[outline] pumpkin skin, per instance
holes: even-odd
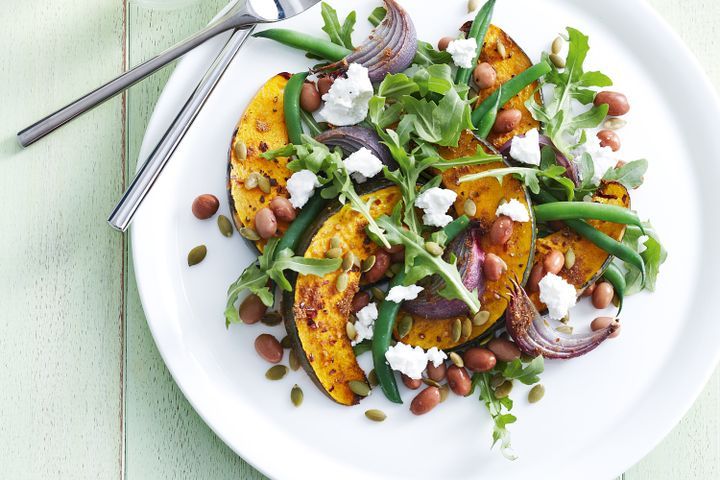
[[[535,261],[539,263],[553,250],[559,251],[564,254],[571,248],[575,254],[575,263],[571,269],[564,268],[557,274],[574,286],[579,293],[599,279],[606,267],[612,260],[612,256],[583,237],[568,228],[565,227],[545,237],[537,239],[535,246]],[[593,197],[594,202],[630,208],[630,195],[624,186],[616,182],[608,182],[602,184]],[[598,230],[619,241],[623,237],[626,227],[625,225],[599,220],[588,220],[587,222]],[[539,300],[539,292],[527,293],[539,312],[546,310],[546,306]]]
[[[260,156],[263,152],[285,146],[289,142],[283,107],[284,89],[290,76],[285,72],[271,78],[262,86],[243,113],[233,134],[228,155],[228,196],[233,220],[237,229],[246,228],[254,229],[254,218],[258,210],[268,206],[271,200],[278,196],[290,197],[285,187],[292,173],[286,168],[288,158],[265,159]],[[249,190],[244,187],[244,183],[251,173],[259,173],[268,178],[271,184],[271,193],[264,193],[258,188]],[[244,142],[247,148],[247,156],[245,160],[238,158],[235,146],[240,142]],[[278,232],[284,232],[288,226],[287,222],[278,221]],[[254,243],[261,252],[266,241],[262,239]]]
[[[330,273],[322,277],[297,275],[288,276],[294,291],[283,293],[283,315],[288,333],[294,341],[296,354],[309,376],[320,389],[333,400],[344,405],[356,405],[361,398],[350,390],[348,382],[353,380],[366,381],[365,374],[358,364],[346,331],[346,324],[350,315],[351,301],[359,289],[360,269],[355,265],[348,273],[349,279],[347,287],[342,293],[337,290],[336,283],[341,270]],[[306,233],[297,250],[297,254],[310,258],[324,258],[333,236],[339,236],[344,255],[351,251],[360,261],[372,255],[380,248],[366,236],[367,221],[361,214],[352,210],[349,204],[345,205],[334,202],[326,207]],[[374,198],[370,210],[373,217],[391,213],[393,208],[402,197],[399,188],[384,181],[364,183],[356,189],[364,201]]]

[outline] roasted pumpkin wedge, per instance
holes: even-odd
[[[353,297],[359,291],[360,269],[356,265],[346,274],[347,282],[341,286],[337,280],[344,273],[340,270],[321,277],[300,275],[290,280],[294,290],[283,295],[283,310],[287,331],[294,341],[296,352],[304,368],[313,380],[330,398],[343,405],[357,404],[361,397],[350,391],[349,381],[365,381],[365,374],[358,365],[346,329]],[[306,233],[305,239],[298,247],[297,254],[310,258],[324,258],[330,247],[333,237],[337,237],[345,257],[350,252],[361,260],[373,255],[379,247],[368,238],[365,232],[367,220],[349,206],[334,202],[325,209]],[[373,217],[391,213],[392,209],[401,198],[400,190],[386,182],[370,182],[357,187],[357,191],[366,202],[372,199],[371,212]]]
[[[571,248],[575,255],[575,262],[571,269],[564,268],[557,274],[574,286],[580,293],[599,278],[612,258],[609,254],[585,238],[565,227],[547,236],[537,239],[535,245],[535,262],[542,262],[549,253],[554,250],[564,254]],[[603,183],[592,198],[594,202],[630,208],[630,195],[624,186],[616,182]],[[621,240],[625,231],[625,225],[604,221],[590,220],[587,222],[600,231],[617,240]],[[538,292],[533,292],[528,295],[539,311],[545,310],[546,306],[540,301]]]
[[[283,92],[289,78],[288,73],[282,73],[273,77],[265,83],[252,100],[243,114],[233,134],[229,153],[228,168],[228,190],[232,216],[237,229],[247,228],[254,229],[254,220],[256,212],[269,204],[272,199],[279,195],[288,196],[285,186],[291,173],[286,167],[287,159],[281,158],[267,160],[259,156],[264,152],[285,146],[288,142],[288,136],[283,109]],[[253,183],[257,185],[257,175],[263,176],[269,184],[269,190],[264,191],[260,186],[246,187],[248,179],[255,177]],[[278,229],[282,232],[286,230],[287,223],[279,222]],[[258,240],[256,244],[261,251],[265,241]]]
[[[477,106],[481,103],[504,83],[533,65],[532,61],[512,38],[500,28],[491,24],[487,32],[479,60],[491,64],[494,68],[497,74],[495,86],[478,91]],[[487,139],[494,147],[498,148],[517,135],[523,134],[529,130],[540,127],[539,122],[535,120],[525,106],[525,102],[535,93],[537,102],[541,102],[541,93],[537,91],[539,84],[535,82],[524,89],[504,106],[504,109],[519,109],[522,113],[521,121],[513,131],[503,134],[491,132]]]
[[[459,318],[462,323],[463,317],[456,317],[444,319],[426,319],[414,315],[413,327],[408,335],[401,339],[404,343],[421,346],[426,349],[435,346],[441,349],[451,349],[460,347],[475,340],[491,329],[502,316],[508,304],[507,293],[513,279],[517,278],[524,282],[529,272],[534,250],[535,225],[528,193],[522,182],[511,176],[505,176],[500,184],[495,178],[486,178],[457,185],[457,181],[461,176],[488,170],[507,167],[503,160],[489,164],[456,168],[446,171],[443,175],[443,185],[457,193],[455,209],[458,214],[469,214],[463,210],[467,199],[474,201],[476,212],[468,216],[479,223],[481,234],[481,246],[484,252],[496,254],[504,260],[509,268],[498,281],[485,281],[485,289],[480,299],[481,309],[489,313],[489,319],[482,325],[474,326],[470,335],[453,342],[452,329]],[[489,236],[490,229],[496,218],[495,212],[500,202],[516,199],[526,207],[531,216],[531,221],[523,223],[514,222],[512,235],[506,245],[492,245]],[[461,137],[458,148],[441,149],[442,158],[451,159],[475,153],[478,146],[482,145],[489,153],[493,149],[469,132],[465,132]],[[402,311],[399,316],[408,315]]]

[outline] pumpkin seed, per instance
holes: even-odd
[[[251,228],[245,227],[244,227],[239,230],[240,235],[245,238],[252,241],[257,241],[261,238],[257,232]]]
[[[400,339],[404,338],[408,335],[412,328],[413,324],[413,317],[409,315],[404,315],[398,323],[398,335]]]
[[[295,407],[299,407],[302,403],[304,396],[304,395],[302,390],[296,383],[291,390],[290,396],[291,400]]]
[[[505,382],[505,379],[502,374],[498,373],[496,373],[491,377],[490,382],[491,388],[495,389],[501,385]]]
[[[369,382],[372,387],[376,386],[379,384],[379,380],[375,369],[372,369],[369,373],[367,377]]]
[[[376,261],[376,259],[375,255],[370,255],[370,256],[363,260],[361,264],[361,271],[364,273],[370,270],[374,265]]]
[[[469,0],[468,3],[468,13],[469,13],[473,12],[479,8],[480,4],[480,0]]]
[[[369,419],[376,422],[380,422],[384,421],[387,417],[385,413],[383,411],[376,409],[370,409],[365,412],[365,416]]]
[[[473,328],[472,322],[469,318],[465,317],[462,321],[461,333],[461,337],[464,339],[468,339],[472,332],[472,326]]]
[[[280,324],[283,320],[282,315],[278,312],[268,312],[261,317],[261,322],[268,326],[275,326]]]
[[[450,352],[449,354],[449,358],[454,365],[460,368],[464,368],[464,362],[462,358],[458,353],[454,352]]]
[[[625,120],[621,118],[611,118],[607,120],[603,123],[603,128],[611,130],[618,130],[622,128],[627,124],[626,120]]]
[[[541,384],[537,384],[529,391],[528,395],[528,399],[529,403],[536,403],[542,399],[544,395],[545,391],[545,387]]]
[[[475,215],[477,211],[477,207],[474,201],[470,199],[466,199],[466,200],[463,205],[463,210],[465,214],[471,217],[475,216]]]
[[[233,227],[231,221],[227,217],[223,215],[219,215],[217,221],[218,227],[222,235],[226,237],[231,237],[233,234]]]
[[[422,380],[424,384],[435,387],[440,388],[441,386],[441,384],[429,378],[423,378]]]
[[[355,263],[355,256],[353,252],[349,252],[344,256],[343,260],[342,265],[341,267],[344,272],[346,272],[350,271],[353,267]]]
[[[365,382],[354,380],[348,382],[348,385],[351,391],[356,394],[363,397],[367,397],[370,393],[370,388]]]
[[[385,277],[389,279],[392,279],[395,275],[395,274],[389,267],[385,272]]]
[[[288,371],[288,367],[281,365],[276,365],[267,370],[265,375],[267,379],[272,380],[280,380],[286,375]]]
[[[300,365],[299,361],[295,352],[295,350],[291,349],[289,355],[289,362],[290,368],[291,370],[296,371],[299,369]]]
[[[344,292],[348,286],[349,281],[349,277],[347,273],[343,271],[338,277],[336,281],[336,288],[338,292]]]
[[[552,52],[549,56],[550,61],[558,68],[560,69],[565,68],[566,64],[566,59],[559,55]]]
[[[206,256],[207,252],[207,247],[204,245],[199,245],[190,250],[187,257],[188,266],[193,266],[198,264],[203,261]]]
[[[337,234],[330,239],[330,247],[333,248],[337,248],[341,246],[341,239]]]
[[[254,173],[249,174],[244,183],[244,186],[246,190],[251,190],[257,187],[258,185],[258,176],[259,176],[256,172],[252,172]]]
[[[385,298],[385,292],[381,289],[377,287],[372,287],[371,290],[372,295],[375,300],[379,301],[383,301]]]
[[[506,381],[500,385],[495,389],[494,393],[496,398],[499,399],[507,397],[511,393],[513,385],[512,381]]]
[[[440,395],[440,403],[444,402],[447,398],[449,393],[449,388],[448,384],[444,384],[439,387]]]
[[[507,53],[506,48],[502,41],[498,39],[496,43],[497,50],[501,57],[504,59],[507,57]]]
[[[552,43],[551,48],[551,53],[556,54],[560,54],[560,53],[565,45],[565,41],[562,37],[558,36],[559,37],[556,37]]]
[[[258,186],[263,193],[268,194],[271,192],[271,186],[270,181],[266,176],[262,175],[258,175],[257,182],[258,182]]]
[[[565,256],[565,260],[564,265],[567,270],[570,270],[575,264],[576,260],[576,256],[574,251],[571,247],[566,251]]]
[[[292,341],[290,337],[291,336],[285,335],[287,336],[283,337],[280,343],[281,345],[284,349],[290,349],[292,346]]]
[[[334,258],[339,258],[341,257],[343,253],[342,248],[338,247],[336,247],[329,249],[326,253],[326,257],[329,258],[336,259]]]
[[[357,331],[353,323],[351,322],[347,322],[346,325],[346,333],[349,339],[354,341],[357,337]]]
[[[555,328],[555,330],[561,333],[567,334],[569,335],[573,333],[573,327],[568,325],[561,325]]]
[[[438,243],[431,241],[427,241],[424,246],[427,251],[432,255],[438,257],[436,256],[441,256],[443,253],[443,249]]]
[[[494,337],[491,335],[487,335],[478,342],[478,346],[482,346],[490,342]]]
[[[453,343],[454,342],[458,342],[461,336],[462,330],[462,323],[460,319],[456,318],[453,323],[452,328],[451,334]]]
[[[481,326],[488,322],[490,316],[490,312],[486,311],[480,311],[473,317],[472,322],[473,326]]]
[[[247,147],[245,143],[241,140],[239,140],[235,142],[234,149],[235,153],[238,158],[238,159],[245,160],[247,157]]]

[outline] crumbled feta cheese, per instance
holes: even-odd
[[[413,379],[418,379],[422,378],[422,373],[426,368],[428,361],[428,356],[424,350],[418,346],[413,347],[398,341],[394,346],[390,346],[386,352],[385,357],[392,369],[400,372]]]
[[[592,158],[594,166],[594,174],[592,180],[593,185],[599,185],[606,172],[617,164],[617,159],[613,154],[611,147],[602,147],[599,140],[596,135],[589,135],[585,143],[581,145],[578,149],[573,152],[575,158],[579,160],[584,153],[588,153]]]
[[[305,205],[312,195],[315,188],[321,186],[316,176],[311,170],[302,170],[292,174],[292,175],[288,180],[286,186],[287,191],[290,193],[290,203],[296,208],[301,208]]]
[[[548,272],[539,282],[539,299],[548,307],[549,315],[552,319],[559,320],[565,317],[571,307],[575,305],[576,301],[576,292],[575,287],[557,275]]]
[[[368,69],[357,63],[351,63],[347,70],[347,78],[339,78],[335,80],[330,89],[322,98],[326,103],[319,113],[319,117],[336,126],[344,126],[355,125],[366,118],[369,108],[369,102],[374,93],[372,84],[368,76]]]
[[[396,303],[400,303],[405,300],[412,300],[416,299],[419,293],[423,291],[423,287],[415,285],[405,286],[399,285],[391,288],[385,298],[387,301],[391,301]]]
[[[451,55],[456,66],[463,68],[472,68],[477,49],[477,43],[474,37],[467,39],[460,39],[451,41],[446,50]]]
[[[358,150],[346,158],[343,162],[348,172],[357,183],[363,183],[369,178],[373,177],[382,171],[383,165],[380,159],[373,154],[369,149],[363,147]]]
[[[496,210],[496,216],[498,217],[504,215],[517,222],[528,222],[530,219],[529,214],[526,208],[522,203],[515,199],[511,199],[510,201],[499,205]]]
[[[428,362],[432,362],[433,366],[437,367],[447,359],[448,357],[446,353],[436,347],[431,347],[427,352],[427,356]]]
[[[644,244],[651,238],[647,235],[641,235],[638,239],[638,253],[642,253],[647,250],[647,246]]]
[[[416,207],[423,209],[424,213],[422,220],[424,224],[428,226],[443,227],[452,221],[452,217],[446,214],[451,205],[456,201],[457,195],[454,191],[437,187],[432,187],[418,196],[415,202]]]
[[[510,156],[515,160],[527,164],[539,166],[541,161],[541,152],[539,142],[539,131],[535,128],[526,133],[524,137],[516,136],[511,140]]]
[[[356,313],[357,320],[354,325],[358,336],[352,342],[353,346],[366,339],[372,339],[374,332],[374,323],[378,316],[378,312],[376,303],[370,303]]]

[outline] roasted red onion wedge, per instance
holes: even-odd
[[[510,300],[505,314],[507,331],[523,353],[533,356],[541,355],[549,359],[568,359],[584,355],[595,348],[612,334],[618,327],[618,323],[612,323],[605,328],[591,333],[569,335],[558,332],[552,328],[544,316],[540,315],[532,302],[517,281],[513,279],[513,285],[510,295]]]
[[[452,241],[445,252],[446,261],[452,252],[457,258],[458,270],[465,286],[470,291],[477,289],[478,298],[482,297],[485,286],[482,270],[485,254],[480,245],[480,229],[478,224],[473,224]],[[431,319],[442,319],[469,314],[469,309],[466,303],[457,299],[449,300],[442,297],[439,293],[445,286],[444,282],[439,276],[435,275],[428,278],[419,284],[425,288],[415,300],[407,301],[403,304],[403,309],[412,314],[421,317]]]
[[[376,83],[382,81],[387,74],[400,73],[410,66],[417,50],[417,37],[414,25],[409,15],[399,6],[395,0],[385,0],[387,14],[383,20],[364,42],[349,55],[340,61],[321,68],[324,70],[333,70],[354,63],[358,63],[368,68],[371,82]]]
[[[356,126],[351,126],[347,127],[340,127],[324,131],[316,136],[315,139],[320,142],[331,147],[338,146],[347,157],[349,155],[364,147],[368,149],[385,165],[392,169],[397,169],[397,164],[392,157],[387,147],[382,143],[380,138],[375,131],[364,127]]]
[[[565,155],[556,147],[550,138],[544,135],[539,135],[539,143],[540,147],[549,146],[554,150],[557,164],[566,168],[565,176],[569,178],[578,186],[580,185],[580,181],[577,168],[573,162],[569,161]],[[512,139],[501,146],[499,150],[501,154],[511,160],[510,151]],[[525,135],[519,135],[517,136],[523,138]]]

